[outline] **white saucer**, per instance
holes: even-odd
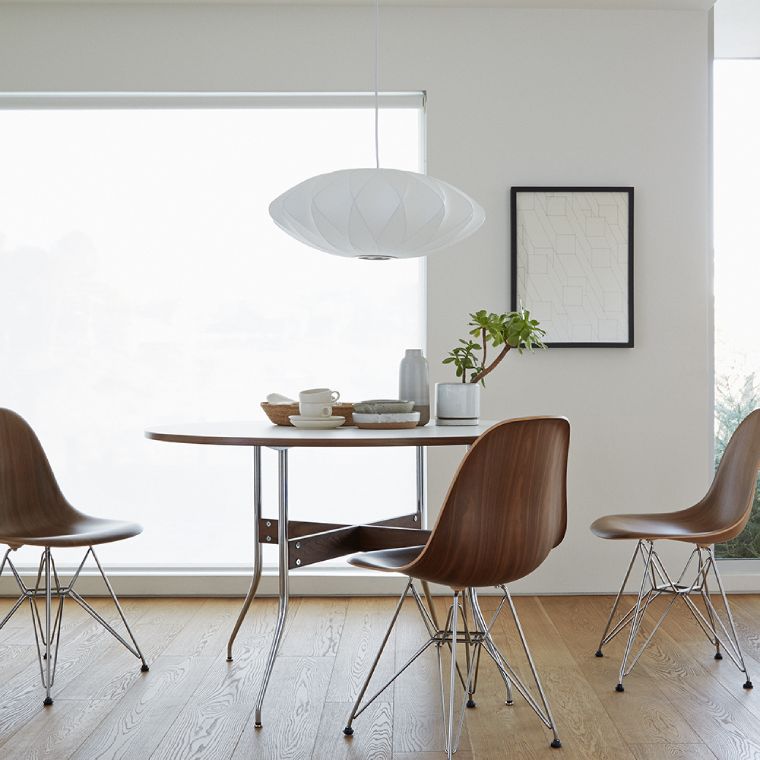
[[[339,427],[344,423],[346,418],[343,416],[317,417],[311,417],[296,415],[289,416],[290,421],[296,428],[311,429],[330,429]]]

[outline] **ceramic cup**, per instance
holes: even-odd
[[[302,403],[316,403],[325,405],[329,405],[335,402],[339,399],[340,395],[339,391],[334,391],[327,388],[315,388],[306,390],[299,392],[299,401]]]
[[[299,403],[300,416],[316,418],[320,417],[330,417],[332,414],[332,406],[321,402],[302,402]]]

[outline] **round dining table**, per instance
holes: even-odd
[[[329,430],[308,430],[276,425],[263,421],[207,422],[162,425],[146,429],[145,436],[152,440],[186,444],[249,447],[253,450],[254,493],[253,498],[253,530],[254,544],[253,573],[249,590],[228,642],[227,660],[232,661],[234,640],[256,594],[262,571],[261,545],[278,544],[279,607],[276,626],[256,704],[255,726],[260,729],[263,702],[284,631],[289,599],[289,572],[315,563],[359,552],[424,544],[429,534],[427,523],[425,449],[431,446],[470,445],[495,422],[488,421],[466,426],[438,426],[433,423],[410,429],[361,429],[354,427],[341,427]],[[355,525],[288,520],[288,451],[293,448],[374,448],[388,447],[414,447],[416,454],[416,505],[413,512],[371,523]],[[278,460],[278,515],[276,519],[262,516],[262,480],[261,451],[263,447],[276,450]],[[431,614],[435,618],[429,588],[423,583],[423,588]]]

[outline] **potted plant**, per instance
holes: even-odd
[[[545,334],[538,321],[531,318],[528,310],[521,308],[517,311],[498,314],[481,310],[470,314],[468,339],[459,339],[459,345],[452,349],[442,363],[454,365],[459,382],[436,384],[436,416],[438,425],[476,425],[479,418],[480,387],[485,385],[484,379],[505,357],[510,350],[515,349],[520,353],[527,349],[532,352],[537,348],[546,349],[542,339]],[[496,352],[489,362],[489,347]]]

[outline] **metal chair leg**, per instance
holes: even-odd
[[[645,565],[642,574],[642,578],[632,619],[630,625],[629,635],[619,673],[619,678],[616,687],[616,691],[620,692],[624,692],[623,680],[628,671],[626,668],[629,657],[645,612],[648,606],[648,602],[651,595],[647,592],[647,603],[644,602],[646,583],[651,571],[650,567],[653,550],[653,546],[652,542],[648,542],[648,547],[644,561]]]
[[[699,571],[702,576],[702,583],[701,594],[706,613],[711,627],[714,632],[715,629],[715,619],[713,615],[708,582],[707,577],[707,569],[702,558],[702,553],[700,548],[699,553]],[[708,636],[716,650],[713,659],[720,660],[724,659],[720,647],[720,641],[716,635]]]
[[[54,685],[62,628],[64,602],[66,598],[72,599],[143,663],[141,669],[145,673],[149,668],[129,625],[120,603],[106,574],[93,548],[89,547],[67,586],[61,583],[50,547],[45,547],[42,553],[34,586],[30,588],[26,586],[9,557],[7,551],[0,568],[1,573],[6,563],[11,570],[22,594],[0,623],[1,629],[25,600],[29,599],[42,685],[45,690],[44,705],[53,705],[51,691]],[[90,554],[94,559],[100,574],[132,643],[125,639],[73,588]],[[37,604],[38,597],[44,597],[44,623]],[[54,616],[52,607],[54,595],[59,602]]]
[[[605,628],[601,637],[599,645],[595,654],[598,657],[602,657],[603,653],[602,648],[607,641],[607,635],[618,607],[627,582],[638,554],[642,549],[642,541],[638,541],[635,549],[612,607]]]
[[[548,729],[554,733],[552,748],[561,746],[549,705],[508,590],[503,586],[504,595],[490,623],[486,623],[474,589],[455,592],[443,628],[435,628],[428,611],[410,578],[399,600],[387,630],[343,730],[348,737],[354,733],[353,721],[360,715],[414,662],[430,647],[434,645],[438,659],[445,748],[448,759],[457,751],[462,735],[465,714],[468,703],[475,691],[474,681],[479,663],[480,654],[483,649],[494,660],[507,688],[508,703],[512,704],[512,683]],[[400,613],[405,597],[411,592],[429,636],[400,669],[370,698],[364,701],[368,686]],[[508,602],[543,705],[540,705],[497,649],[490,632],[502,609]],[[474,625],[472,629],[462,618],[463,632],[459,632],[460,610],[463,617],[466,610],[461,599],[465,592],[469,595]],[[451,653],[447,700],[444,670],[441,652],[447,646]],[[460,670],[457,654],[458,645],[463,643],[469,652],[465,675]],[[463,697],[456,729],[455,720],[457,682],[463,686]]]
[[[90,546],[90,552],[97,566],[101,576],[105,584],[127,632],[134,646],[134,654],[142,661],[141,672],[149,672],[149,667],[143,655],[128,623],[120,603],[102,566],[94,550]],[[114,633],[110,626],[106,627],[113,633]]]
[[[490,624],[486,624],[484,616],[480,608],[478,598],[474,588],[468,589],[470,598],[470,602],[476,627],[483,633],[483,640],[478,651],[478,659],[483,648],[494,662],[505,685],[506,693],[505,705],[512,706],[514,702],[513,697],[512,685],[508,676],[501,667],[500,662],[494,656],[493,652],[496,648],[491,632],[491,629],[507,599],[502,599],[494,615]],[[478,677],[479,664],[477,664],[474,677],[476,682]]]
[[[513,617],[530,665],[544,705],[543,709],[534,698],[528,688],[522,681],[503,655],[496,646],[492,638],[484,635],[483,642],[486,651],[493,660],[504,678],[508,678],[514,685],[519,694],[523,697],[544,725],[553,732],[554,736],[551,746],[557,748],[561,746],[552,714],[548,708],[548,702],[538,679],[536,670],[521,627],[519,623],[519,616],[515,620],[516,610],[514,610]],[[509,601],[512,610],[511,598],[505,586],[500,586],[504,592],[504,596],[490,624],[487,624],[477,601],[477,594],[472,590],[473,607],[477,621],[482,631],[488,632],[494,624],[503,606]]]
[[[525,654],[527,659],[547,717],[550,723],[551,730],[553,734],[553,740],[550,745],[553,748],[560,748],[561,744],[549,703],[544,691],[543,687],[525,636],[514,604],[508,589],[506,586],[501,586],[507,598],[510,610]]]
[[[348,736],[353,735],[354,731],[352,727],[353,720],[386,688],[392,681],[387,684],[369,700],[362,710],[359,710],[359,706],[366,692],[372,677],[374,673],[403,606],[403,603],[410,589],[413,588],[413,582],[410,578],[398,602],[391,620],[365,680],[362,686],[343,730],[343,733]]]
[[[457,677],[458,677],[456,652],[457,646],[457,630],[460,592],[455,591],[453,595],[453,601],[451,617],[451,659],[449,685],[449,696],[446,749],[447,753],[447,760],[451,760],[454,752],[454,711]]]
[[[45,577],[45,681],[46,696],[44,700],[44,705],[48,706],[54,704],[51,695],[51,618],[52,590],[51,571],[50,548],[46,546],[44,551]]]
[[[3,618],[0,622],[0,630],[1,630],[23,603],[26,598],[26,593],[27,589],[23,583],[20,583],[19,588],[22,593],[15,602],[8,613]],[[2,563],[0,563],[0,577],[1,577],[6,564],[8,564],[16,578],[18,584],[20,580],[13,566],[9,556],[12,549],[8,548],[3,557]]]
[[[744,689],[751,689],[753,685],[747,671],[729,602],[721,580],[711,547],[696,546],[676,580],[672,580],[655,549],[652,541],[639,542],[634,557],[640,550],[645,564],[635,606],[616,624],[612,631],[608,633],[611,617],[602,639],[603,645],[619,633],[626,625],[630,626],[628,639],[620,669],[616,691],[624,691],[623,680],[632,670],[680,597],[715,649],[715,659],[722,660],[724,652],[745,675]],[[634,655],[634,644],[647,610],[653,600],[664,594],[672,594],[671,599]],[[727,621],[727,626],[714,606],[710,595],[708,576],[712,569],[721,595]],[[697,570],[693,580],[684,580],[695,556],[697,560]],[[699,595],[705,607],[704,615],[691,598],[692,593]],[[648,579],[651,586],[645,591]],[[647,548],[641,549],[643,543]]]
[[[709,547],[705,550],[708,556],[708,562],[714,573],[729,623],[732,642],[739,660],[738,665],[744,674],[746,679],[743,688],[748,690],[754,688],[748,672],[746,666],[742,653],[730,605],[724,589],[721,577],[714,559],[712,548]],[[725,629],[719,617],[718,620],[725,631]],[[718,639],[717,631],[715,631],[716,639]]]
[[[466,664],[465,668],[467,677],[463,684],[466,691],[466,707],[471,709],[476,707],[474,696],[476,685],[476,677],[470,677],[471,669],[474,676],[477,674],[477,665],[473,666],[473,661],[479,662],[480,643],[476,643],[470,633],[468,622],[467,605],[467,591],[465,590],[461,595],[461,606],[463,626],[465,638],[465,650]]]

